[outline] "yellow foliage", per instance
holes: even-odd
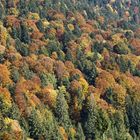
[[[113,35],[112,34],[112,38],[113,42],[112,41],[113,45],[113,46],[119,43],[120,42],[124,42],[124,38],[121,38],[122,34],[121,33],[117,33]]]
[[[8,14],[10,15],[14,15],[18,16],[19,12],[17,8],[12,8],[8,9]]]
[[[39,20],[40,18],[38,13],[32,13],[30,12],[27,17],[29,18],[27,19]]]
[[[88,88],[89,84],[87,82],[84,78],[80,78],[79,81],[79,82],[82,87],[82,92],[84,96],[86,96],[88,92]]]
[[[20,126],[18,121],[17,120],[9,119],[11,118],[6,118],[5,117],[4,122],[8,129],[8,133],[6,133],[8,134],[4,133],[3,138],[7,140],[12,140],[10,139],[15,140],[22,140],[23,138],[23,132]]]
[[[0,82],[2,86],[5,86],[11,84],[12,82],[10,78],[10,73],[7,67],[7,66],[0,64]]]
[[[54,107],[56,103],[57,96],[57,92],[53,89],[47,87],[43,89],[42,90],[42,91],[39,96],[40,96],[40,100],[46,104],[47,104],[51,107]]]
[[[132,78],[131,77],[124,75],[126,74],[121,74],[118,79],[120,84],[125,88],[129,90],[133,89],[133,88],[136,84]]]
[[[6,125],[12,122],[13,120],[9,118],[5,118],[4,121]]]
[[[68,140],[68,138],[67,133],[66,133],[64,128],[63,127],[59,127],[59,131],[63,139],[64,140]]]
[[[134,101],[139,102],[140,100],[140,95],[139,97],[140,93],[140,84],[139,83],[133,87],[129,92],[129,94],[133,99]]]
[[[83,34],[79,40],[80,46],[83,48],[88,48],[91,44],[91,38],[87,35],[89,34]]]
[[[107,7],[109,11],[113,13],[114,11],[111,5],[109,4],[107,4]]]
[[[55,36],[56,36],[56,29],[54,28],[50,28],[48,33],[50,34],[48,35]]]
[[[113,88],[114,91],[116,95],[117,99],[116,99],[119,104],[120,107],[123,107],[125,106],[126,90],[126,89],[120,85],[119,84],[115,84]],[[122,108],[122,109],[123,109],[124,108]]]
[[[8,35],[7,31],[5,27],[2,26],[4,25],[0,25],[0,43],[5,46],[6,46],[6,42]]]
[[[67,26],[70,31],[73,31],[74,29],[74,28],[73,24],[68,24]]]
[[[45,28],[49,26],[50,24],[47,20],[43,20],[42,22],[44,27],[45,27]]]
[[[12,107],[12,102],[11,104],[12,99],[10,94],[8,90],[5,88],[0,87],[0,96],[2,99],[5,105],[5,107],[10,108]]]
[[[74,128],[70,128],[69,130],[72,138],[74,139],[76,135],[76,130]]]

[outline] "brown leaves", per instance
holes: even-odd
[[[63,77],[64,76],[69,76],[68,71],[67,73],[66,68],[63,62],[61,61],[56,61],[55,64],[55,70],[56,74],[59,79]]]

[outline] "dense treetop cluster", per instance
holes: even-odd
[[[0,0],[0,140],[140,140],[140,0]]]

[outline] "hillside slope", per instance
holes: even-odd
[[[31,139],[38,140],[140,140],[140,11],[140,1],[138,0],[110,0],[0,0],[0,140],[29,140]]]

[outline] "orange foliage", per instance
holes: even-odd
[[[70,90],[72,95],[73,94],[78,93],[76,92],[82,89],[82,85],[76,80],[73,80],[70,85]]]
[[[95,40],[99,42],[103,42],[104,39],[102,35],[100,34],[96,34],[95,39]]]
[[[73,56],[71,57],[76,59],[76,56],[77,52],[76,54],[77,48],[80,48],[80,45],[73,40],[72,40],[68,43],[68,47],[70,50],[72,55]],[[80,43],[80,40],[79,41]]]
[[[33,30],[34,31],[38,31],[39,33],[39,31],[36,25],[37,20],[26,20],[24,21],[26,25],[28,28]]]
[[[17,18],[15,15],[8,15],[5,20],[6,26],[7,27],[19,27],[20,25],[20,20],[18,19]]]
[[[136,50],[135,54],[138,55],[140,54],[140,39],[135,38],[131,40],[130,43],[133,48],[136,49]]]
[[[68,138],[67,133],[66,133],[64,128],[63,127],[59,127],[59,131],[63,139],[64,140],[68,140]]]
[[[23,115],[27,115],[29,112],[28,113],[29,109],[28,107],[33,106],[37,106],[41,104],[40,101],[34,94],[39,92],[40,90],[40,79],[37,77],[33,77],[33,79],[31,80],[27,80],[26,82],[26,80],[22,78],[18,84],[16,85],[15,94],[15,100],[20,110],[20,111]]]
[[[8,90],[5,88],[0,87],[0,97],[2,97],[4,102],[5,102],[9,105],[11,106],[11,103],[12,99],[10,94]]]
[[[89,33],[89,35],[92,31],[93,33],[93,29],[92,25],[91,25],[87,23],[82,25],[81,26],[81,30],[85,33]]]
[[[71,69],[70,76],[73,77],[78,76],[79,78],[83,77],[81,71],[78,69],[73,69],[72,71]]]
[[[41,92],[37,94],[38,98],[45,104],[49,105],[51,107],[55,107],[57,95],[57,93],[54,89],[47,87],[44,88],[44,90],[43,88]]]
[[[113,87],[115,83],[115,78],[114,80],[113,74],[112,76],[109,72],[105,71],[102,71],[99,75],[96,80],[96,87],[99,88],[102,93],[105,92],[106,89],[110,87]]]
[[[58,56],[56,52],[54,52],[51,54],[51,58],[55,60],[57,60]]]
[[[99,105],[102,109],[106,110],[110,108],[110,106],[105,100],[101,99],[97,100],[97,105]]]
[[[74,64],[70,61],[65,61],[65,67],[66,67],[68,72],[72,71],[74,68]]]
[[[58,13],[57,11],[57,13],[53,15],[53,18],[56,20],[65,20],[65,15],[64,17],[63,13]]]
[[[32,42],[30,45],[29,50],[31,53],[34,53],[38,51],[42,46]]]
[[[102,24],[103,24],[105,20],[103,16],[99,16],[98,19],[99,23]]]
[[[31,35],[31,38],[36,39],[41,39],[43,37],[43,33],[42,33],[38,31],[34,31]]]
[[[6,66],[2,64],[0,64],[0,82],[2,86],[6,86],[7,85],[12,84],[12,82],[10,78],[10,73],[7,67],[8,66]]]
[[[15,93],[15,103],[17,104],[20,111],[22,115],[27,115],[27,104],[25,96],[23,93]]]
[[[53,71],[54,66],[53,68],[54,62],[54,60],[48,57],[46,57],[42,55],[43,56],[39,56],[40,58],[37,62],[35,66],[35,69],[37,73],[45,72],[52,73]]]
[[[86,23],[85,19],[82,14],[81,14],[77,12],[75,15],[76,20],[79,25],[82,25]]]

